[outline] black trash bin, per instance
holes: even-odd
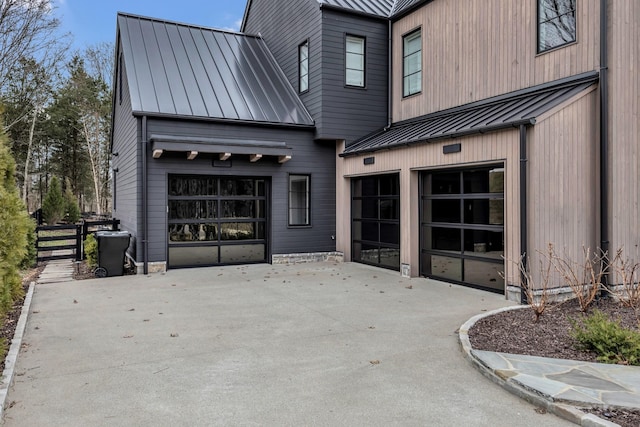
[[[130,233],[126,231],[100,231],[95,233],[95,237],[97,242],[98,254],[98,267],[95,272],[96,276],[101,277],[120,276],[124,274],[124,260],[126,251],[129,245]]]

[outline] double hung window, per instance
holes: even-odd
[[[419,29],[403,37],[403,96],[406,97],[421,92],[422,88],[422,47],[421,30]]]

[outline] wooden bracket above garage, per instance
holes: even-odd
[[[153,152],[153,158],[156,159],[160,158],[163,153],[163,150],[161,149],[154,149]]]
[[[253,154],[251,155],[250,156],[250,162],[255,162],[259,161],[262,157],[262,154]]]
[[[188,154],[187,158],[188,160],[192,160],[196,158],[198,154],[198,151],[190,151]]]

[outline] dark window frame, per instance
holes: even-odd
[[[287,179],[287,214],[288,220],[287,225],[291,228],[308,228],[312,227],[311,202],[311,174],[299,173],[289,173]],[[306,206],[303,208],[306,212],[306,222],[301,224],[292,223],[292,209],[298,209],[292,207],[291,199],[292,193],[291,187],[292,177],[306,177]]]
[[[367,48],[366,37],[364,36],[348,33],[346,33],[344,37],[344,46],[345,50],[344,55],[344,83],[345,87],[351,88],[364,89],[366,88],[366,81],[367,75],[366,71],[367,65],[367,57],[366,50]],[[347,51],[347,43],[349,38],[356,39],[362,41],[362,71],[354,68],[349,68],[347,58],[349,53],[351,53]],[[349,84],[347,76],[349,70],[361,71],[362,75],[362,85]]]
[[[572,2],[573,9],[561,14],[559,13],[550,18],[543,19],[541,16],[541,11],[543,7],[543,4],[549,0],[537,0],[536,13],[536,35],[537,53],[540,54],[564,47],[577,42],[577,4],[576,0],[567,0]],[[548,24],[554,20],[559,19],[573,13],[574,29],[568,29],[573,31],[573,38],[564,42],[547,47],[543,46],[541,38],[543,25]]]
[[[422,93],[422,82],[423,60],[422,54],[423,48],[422,31],[422,27],[414,29],[402,36],[402,88],[403,98],[410,97]],[[412,55],[415,55],[416,53],[420,53],[420,67],[419,71],[408,74],[405,64],[407,58]],[[413,92],[409,89],[405,92],[405,84],[409,78],[417,74],[420,74],[420,90]],[[405,47],[407,39],[417,36],[418,35],[420,39],[420,50],[407,54]]]
[[[122,86],[123,78],[123,66],[122,68],[123,60],[123,56],[122,51],[119,56],[118,67],[118,90],[119,102],[120,106],[122,104],[123,96],[123,90]]]
[[[310,44],[308,38],[298,45],[298,92],[301,94],[305,93],[309,91],[310,81],[309,82],[310,72]],[[302,65],[303,61],[302,56],[302,49],[306,47],[306,58],[305,58],[307,70],[306,74],[302,75]],[[306,88],[303,89],[303,78],[306,82]]]

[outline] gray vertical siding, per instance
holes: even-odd
[[[318,128],[318,137],[329,139],[344,139],[349,143],[387,125],[388,73],[388,21],[355,15],[324,8],[322,24],[322,111],[323,119],[322,126]],[[360,36],[366,38],[365,89],[345,87],[345,34]]]
[[[114,175],[114,183],[116,187],[113,216],[121,221],[121,228],[130,232],[136,238],[141,222],[141,204],[139,194],[141,183],[141,168],[139,122],[133,115],[126,75],[126,68],[123,61],[122,79],[116,78],[116,85],[122,80],[122,103],[119,99],[120,88],[115,88],[116,96],[114,110],[114,125],[112,139],[113,143],[112,150],[117,156],[112,157],[112,167],[118,170]],[[142,253],[135,248],[141,244],[136,240],[137,244],[130,248],[131,256]]]
[[[245,138],[251,140],[285,141],[293,150],[293,159],[284,164],[278,164],[276,159],[266,157],[255,163],[250,163],[246,156],[232,156],[232,168],[212,168],[212,155],[202,154],[192,161],[186,160],[186,153],[166,153],[158,159],[150,159],[148,166],[149,200],[149,262],[167,260],[167,174],[201,174],[225,176],[245,176],[266,177],[271,180],[271,221],[270,254],[279,254],[335,250],[335,241],[331,239],[335,232],[335,147],[330,144],[321,144],[313,141],[313,130],[303,130],[217,124],[204,122],[150,119],[148,123],[148,134],[159,134],[195,137]],[[312,227],[304,228],[290,228],[287,223],[288,195],[288,173],[300,173],[311,174]]]
[[[245,32],[249,34],[260,34],[297,93],[298,89],[298,46],[305,40],[309,39],[309,91],[299,95],[318,127],[322,127],[323,118],[322,103],[322,82],[321,55],[323,50],[321,34],[321,14],[319,6],[316,0],[252,0],[251,7],[245,23]]]

